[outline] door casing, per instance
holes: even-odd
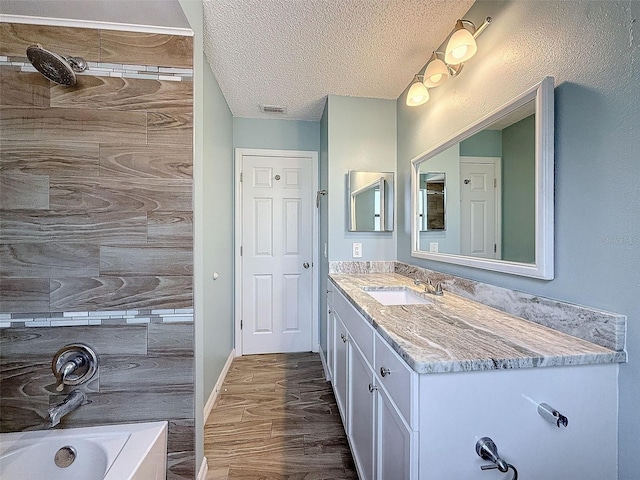
[[[242,317],[242,258],[241,254],[242,234],[242,186],[241,177],[244,156],[283,157],[296,157],[307,158],[312,164],[312,187],[313,191],[318,191],[318,153],[313,151],[257,149],[235,148],[234,153],[235,172],[234,185],[235,194],[234,211],[234,291],[234,340],[236,356],[243,356],[241,323]],[[319,226],[318,209],[316,209],[313,216],[312,223],[313,227],[312,240],[312,351],[319,352],[319,321],[318,306],[319,270],[318,231]]]

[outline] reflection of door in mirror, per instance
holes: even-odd
[[[460,253],[464,255],[471,255],[476,257],[497,259],[501,258],[499,245],[500,241],[500,184],[499,180],[500,164],[500,157],[464,157],[460,156],[460,176],[461,180],[460,191],[461,246]]]

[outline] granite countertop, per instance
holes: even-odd
[[[419,374],[588,364],[625,362],[626,352],[612,350],[475,302],[446,291],[443,296],[425,295],[433,304],[383,306],[364,291],[361,287],[407,287],[419,293],[425,292],[423,286],[415,286],[410,278],[391,273],[370,274],[329,274],[332,280],[351,303],[404,360]]]

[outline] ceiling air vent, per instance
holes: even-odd
[[[287,108],[283,106],[269,105],[260,105],[260,110],[265,113],[271,113],[286,114],[287,112]]]

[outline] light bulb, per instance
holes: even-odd
[[[424,85],[431,88],[439,86],[449,78],[450,74],[447,65],[442,60],[438,58],[434,52],[426,68],[424,75]]]
[[[421,105],[425,103],[429,100],[429,94],[427,89],[421,81],[415,81],[411,86],[408,92],[406,102],[407,106],[416,106]]]
[[[458,20],[455,30],[447,44],[445,54],[445,62],[450,65],[457,65],[466,61],[473,57],[477,51],[477,47],[475,39],[471,33],[463,27],[462,21]]]

